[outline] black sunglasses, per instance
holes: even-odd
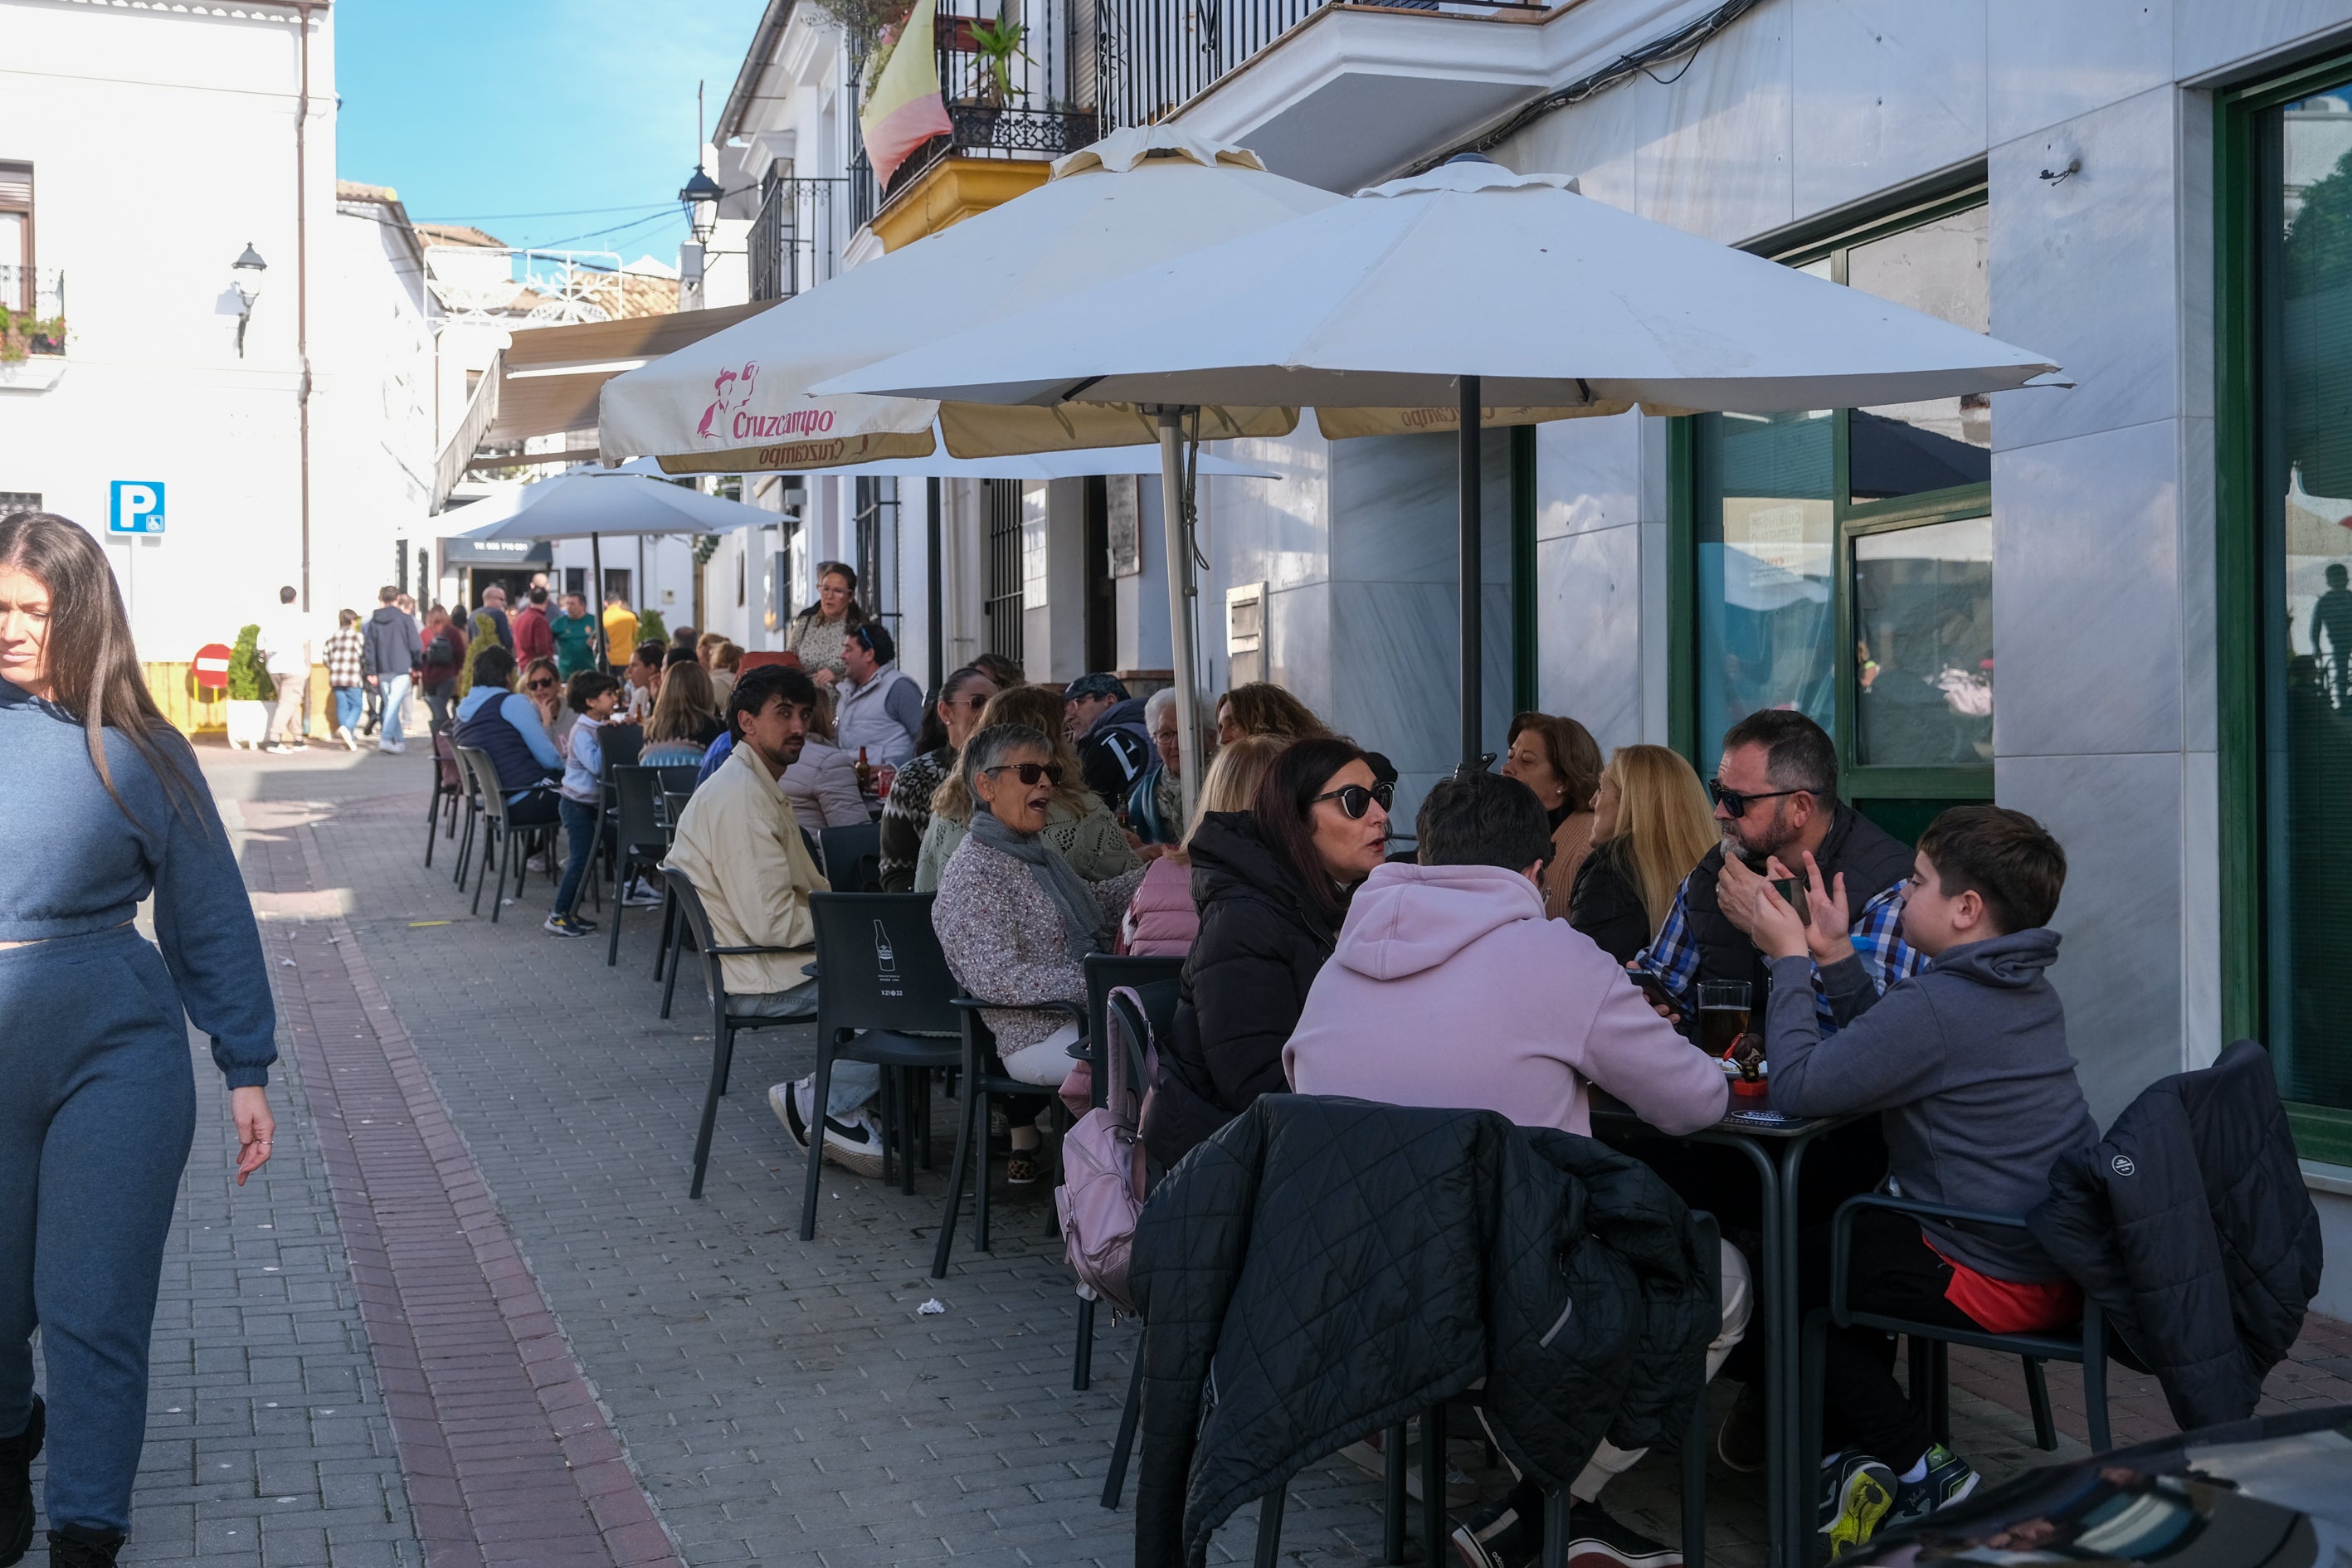
[[[1377,802],[1385,813],[1391,808],[1394,795],[1394,784],[1383,782],[1369,787],[1354,784],[1311,797],[1308,805],[1336,800],[1348,818],[1360,820],[1365,816],[1371,804]]]
[[[1759,801],[1818,792],[1804,788],[1788,789],[1767,792],[1741,792],[1724,787],[1718,780],[1709,779],[1707,787],[1711,801],[1726,808],[1735,819],[1744,817],[1752,804]]]
[[[551,679],[541,678],[526,682],[526,689],[552,689],[556,686],[557,682]]]
[[[1008,771],[1013,772],[1024,786],[1034,786],[1043,779],[1054,784],[1059,784],[1065,775],[1062,767],[1057,763],[1020,763],[1010,764],[1001,764],[982,770],[984,773],[993,774]]]

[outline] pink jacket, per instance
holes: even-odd
[[[1493,1110],[1521,1124],[1590,1134],[1588,1080],[1617,1097],[1661,1131],[1680,1135],[1707,1126],[1724,1115],[1728,1090],[1721,1067],[1660,1018],[1621,969],[1583,933],[1545,916],[1542,891],[1520,874],[1496,867],[1382,865],[1357,889],[1332,957],[1317,977],[1283,1058],[1297,1092],[1350,1096],[1393,1104]]]
[[[1192,889],[1191,864],[1165,856],[1153,859],[1136,891],[1121,923],[1126,952],[1139,956],[1187,956],[1197,936],[1200,921]]]

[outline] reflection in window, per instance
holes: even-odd
[[[2266,1030],[2287,1099],[2352,1109],[2352,1052],[2342,1048],[2342,975],[2352,954],[2352,89],[2338,89],[2269,113],[2262,313],[2265,376],[2263,441],[2266,459],[2264,688],[2268,963]]]
[[[1730,415],[1703,418],[1699,429],[1701,515],[1697,519],[1696,561],[1699,650],[1697,741],[1701,771],[1713,772],[1723,731],[1748,713],[1767,707],[1798,708],[1828,728],[1832,721],[1836,666],[1832,582],[1833,422],[1827,411],[1770,416]]]
[[[1979,394],[1853,412],[1850,424],[1849,498],[1858,504],[1990,481],[1990,405],[1989,395]],[[1981,205],[1882,238],[1853,246],[1844,253],[1847,286],[1979,332],[1990,331],[1990,296],[1988,272],[1989,208]]]
[[[1853,585],[1857,667],[1853,760],[1857,764],[1909,766],[1981,765],[1992,762],[1992,536],[1990,518],[1977,518],[1864,535],[1854,541]]]

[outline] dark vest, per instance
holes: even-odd
[[[488,703],[470,718],[457,724],[456,742],[486,752],[494,763],[500,784],[508,791],[520,791],[542,784],[554,775],[533,755],[524,737],[502,713],[503,699]]]
[[[1754,1016],[1760,1020],[1769,990],[1769,966],[1754,943],[1722,913],[1717,896],[1723,850],[1720,845],[1709,851],[1687,879],[1685,894],[1691,934],[1700,952],[1700,981],[1748,982],[1753,986]],[[1915,853],[1843,801],[1836,807],[1832,827],[1814,858],[1825,879],[1844,873],[1850,914],[1857,918],[1865,903],[1908,876]]]

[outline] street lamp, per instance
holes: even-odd
[[[688,206],[691,234],[697,245],[707,245],[715,229],[717,205],[725,193],[698,162],[693,174],[678,193],[678,200]]]
[[[236,294],[240,303],[236,338],[237,357],[244,357],[245,336],[252,308],[259,297],[267,264],[249,242],[231,267],[230,289]]]

